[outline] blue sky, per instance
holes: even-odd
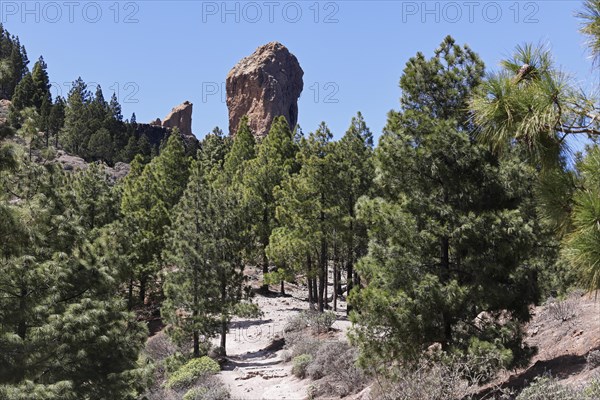
[[[584,45],[586,39],[578,33],[579,22],[574,15],[581,5],[579,1],[278,1],[81,1],[4,1],[0,2],[0,19],[10,32],[19,36],[33,62],[40,54],[45,57],[54,86],[53,93],[66,95],[70,82],[80,76],[87,82],[100,83],[107,98],[117,90],[126,118],[135,112],[139,122],[162,118],[176,105],[186,100],[194,103],[193,130],[199,138],[217,125],[227,132],[228,120],[223,90],[226,75],[239,59],[252,53],[258,46],[274,40],[282,42],[296,55],[304,71],[304,90],[299,102],[299,122],[305,132],[316,129],[320,121],[326,121],[336,137],[341,136],[357,111],[361,111],[376,137],[381,133],[389,109],[397,109],[400,91],[397,85],[406,61],[419,50],[430,56],[446,34],[451,34],[460,43],[466,43],[478,52],[490,70],[517,45],[526,42],[542,42],[551,46],[557,62],[584,88],[590,89],[598,86],[598,73],[594,72]]]

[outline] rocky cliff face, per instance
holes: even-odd
[[[272,42],[258,48],[253,54],[241,60],[229,73],[226,80],[227,104],[229,111],[229,131],[232,136],[237,130],[240,119],[246,114],[249,118],[251,128],[257,138],[266,136],[275,117],[284,115],[293,130],[297,122],[298,114],[297,101],[303,89],[303,72],[296,57],[284,46],[277,42]]]
[[[166,116],[162,122],[162,127],[169,128],[178,128],[181,134],[187,136],[192,135],[192,112],[193,104],[188,101],[186,101],[178,106],[172,109],[172,111]],[[157,119],[154,123],[157,123],[161,120]]]

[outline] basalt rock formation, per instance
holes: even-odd
[[[298,115],[297,101],[303,89],[303,71],[297,59],[285,46],[277,42],[272,42],[258,48],[253,54],[242,59],[229,73],[226,80],[227,105],[229,110],[229,131],[232,136],[237,130],[240,120],[244,115],[248,116],[251,129],[256,137],[262,137],[266,136],[275,117],[283,115],[287,120],[292,129],[296,126]]]

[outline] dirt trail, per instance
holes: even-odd
[[[283,344],[283,330],[288,319],[302,311],[308,310],[308,303],[304,297],[306,293],[300,288],[291,285],[286,288],[287,296],[258,296],[254,299],[264,314],[261,319],[237,319],[232,322],[227,339],[228,362],[224,366],[219,376],[223,383],[229,387],[233,399],[246,400],[301,400],[307,398],[307,390],[311,383],[309,379],[301,380],[291,374],[292,364],[282,360]],[[344,319],[346,305],[342,301],[337,313],[340,319],[334,324],[339,338],[343,340],[350,323]]]

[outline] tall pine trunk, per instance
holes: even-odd
[[[226,338],[228,327],[226,315],[228,311],[225,307],[222,312],[221,321],[221,329],[220,346],[223,356],[227,355],[226,354]],[[221,301],[224,306],[227,302],[227,284],[224,275],[221,280]]]
[[[327,244],[324,238],[321,241],[321,251],[319,265],[319,271],[318,294],[318,300],[319,312],[323,312],[325,307],[325,299],[324,299],[326,280],[327,256],[326,252],[327,250]]]
[[[316,297],[314,295],[314,287],[312,275],[312,259],[310,255],[311,254],[307,254],[307,274],[308,294],[309,306],[310,310],[314,310],[315,308]]]
[[[146,292],[147,276],[143,275],[140,278],[140,286],[139,299],[142,305],[144,305],[145,304]]]
[[[349,296],[351,291],[353,287],[354,273],[353,269],[354,261],[354,227],[353,220],[354,216],[353,207],[350,207],[350,222],[349,229],[350,233],[348,243],[348,249],[346,271],[347,279],[347,297]],[[349,315],[351,308],[349,302],[347,302],[347,307],[346,314]]]
[[[441,273],[440,275],[442,283],[447,283],[450,278],[450,258],[449,254],[450,250],[449,248],[450,244],[449,238],[445,236],[440,239],[440,263]],[[443,314],[443,322],[444,328],[442,346],[444,350],[448,349],[451,341],[452,333],[452,321],[449,315],[445,311]]]
[[[312,280],[313,298],[316,304],[317,302],[318,304],[318,290],[317,277],[313,277]]]
[[[263,230],[261,239],[262,253],[263,258],[262,261],[263,281],[263,285],[261,287],[261,293],[269,293],[269,285],[265,283],[265,278],[269,271],[269,261],[266,253],[266,249],[269,243],[269,235],[268,230],[269,220],[268,209],[265,207],[263,211]]]
[[[134,280],[132,276],[129,281],[128,288],[128,311],[131,311],[133,308],[133,292]]]
[[[337,261],[335,256],[334,255],[333,272],[333,310],[337,312],[337,306],[338,286],[338,274]]]

